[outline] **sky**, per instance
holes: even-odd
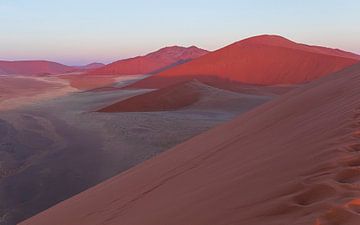
[[[324,46],[342,49],[360,54],[360,0],[354,0],[176,0],[25,0],[0,0],[0,60],[18,60],[45,59],[71,65],[79,65],[95,62],[109,63],[116,60],[145,54],[163,47],[176,45],[185,46],[195,45],[210,50],[215,50],[247,37],[263,34],[278,34],[297,42]]]

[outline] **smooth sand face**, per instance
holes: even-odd
[[[38,213],[49,207],[138,164],[186,140],[257,106],[267,101],[274,96],[243,95],[204,86],[205,96],[190,106],[172,111],[153,112],[99,113],[94,111],[117,102],[151,91],[142,89],[122,89],[121,87],[144,77],[142,76],[114,77],[117,83],[88,91],[81,90],[52,98],[40,99],[35,103],[22,105],[13,109],[0,111],[0,144],[0,203],[0,210],[1,224],[11,225]],[[101,77],[96,77],[97,80],[101,82]],[[67,80],[59,79],[66,84]],[[195,91],[200,87],[195,85]]]
[[[359,162],[360,140],[358,135],[360,127],[360,64],[334,75],[299,88],[228,123],[198,136],[174,148],[72,198],[20,224],[25,225],[106,225],[131,224],[137,225],[166,224],[176,225],[191,224],[216,224],[277,225],[281,224],[302,225],[358,225],[360,220],[359,209],[360,189]]]

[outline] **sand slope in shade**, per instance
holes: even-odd
[[[246,114],[230,122],[198,136],[101,184],[94,187],[20,224],[23,225],[115,225],[119,224],[134,225],[166,224],[171,225],[196,224],[218,224],[277,225],[282,224],[303,225],[307,224],[326,225],[358,225],[360,220],[359,207],[360,190],[359,185],[360,158],[358,153],[360,149],[360,90],[360,64],[297,89]]]
[[[26,75],[57,74],[69,72],[73,71],[75,69],[72,67],[68,66],[54,62],[48,61],[0,61],[0,74],[3,75],[9,75],[13,74],[22,75]]]
[[[117,61],[98,69],[89,72],[89,74],[102,75],[129,75],[146,74],[155,73],[160,71],[204,55],[208,53],[208,51],[192,46],[187,48],[183,47],[175,46],[163,48],[155,52],[150,53],[144,56],[140,56],[133,58],[122,60]]]
[[[257,105],[260,100],[264,102],[270,99],[269,97],[252,95],[241,94],[219,89],[206,85],[196,80],[186,82],[173,85],[168,87],[132,97],[113,104],[97,111],[100,112],[143,112],[166,111],[170,111],[182,109],[188,106],[196,104],[195,108],[199,109],[212,108],[218,108],[223,110],[226,108],[226,104],[231,104],[230,100],[237,101],[241,101],[245,104],[250,102]]]
[[[294,84],[307,82],[340,70],[356,63],[360,61],[360,56],[355,54],[339,50],[322,47],[299,44],[279,36],[269,35],[262,35],[243,40],[184,64],[171,68],[133,85],[133,87],[141,88],[159,88],[179,82],[195,78],[208,83],[219,83],[211,80],[217,79],[223,80],[223,83],[228,81],[253,84],[271,85],[278,84]]]

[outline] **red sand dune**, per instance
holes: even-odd
[[[101,112],[136,112],[159,111],[167,111],[179,109],[190,105],[194,103],[199,100],[201,94],[201,90],[202,84],[196,81],[188,81],[190,82],[181,83],[161,89],[153,91],[152,92],[139,95],[130,98],[113,104],[97,111]]]
[[[10,75],[14,74],[23,75],[29,75],[50,74],[58,74],[63,73],[70,72],[74,70],[74,68],[69,66],[63,65],[55,62],[45,61],[0,61],[0,75]]]
[[[45,211],[20,225],[116,225],[120,224],[133,225],[182,225],[187,224],[206,225],[210,224],[223,225],[235,224],[258,225],[277,225],[281,224],[302,225],[358,225],[360,221],[359,209],[360,205],[360,138],[358,134],[360,130],[360,64],[338,73],[313,82],[288,93],[230,122],[198,136],[168,151]]]
[[[225,80],[222,83],[229,81],[244,83],[266,85],[303,83],[340,70],[356,63],[360,61],[360,56],[339,50],[315,46],[310,46],[296,43],[279,36],[267,35],[262,35],[243,40],[184,64],[171,68],[130,86],[140,88],[159,88],[179,82],[195,78],[204,82],[216,84],[218,82],[212,82],[213,78]]]
[[[190,105],[192,109],[203,110],[203,109],[222,110],[226,110],[228,108],[252,108],[269,100],[273,95],[269,93],[264,93],[260,91],[252,90],[248,90],[256,93],[242,94],[221,89],[206,85],[196,80],[192,80],[173,85],[125,99],[98,110],[98,112],[144,112],[167,111],[172,111],[186,108]]]
[[[194,46],[188,48],[176,46],[163,48],[155,52],[146,55],[128,59],[116,61],[102,68],[91,71],[90,74],[101,75],[111,75],[109,74],[125,75],[150,74],[190,60],[204,55],[208,53],[208,51],[198,48]]]

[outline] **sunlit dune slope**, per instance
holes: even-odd
[[[355,54],[339,50],[316,46],[310,46],[293,42],[280,36],[270,35],[262,35],[243,40],[184,64],[166,70],[133,85],[131,87],[142,88],[160,88],[176,83],[195,78],[201,81],[214,85],[218,83],[231,82],[266,85],[283,84],[294,84],[307,82],[343,69],[360,61],[360,56]]]

